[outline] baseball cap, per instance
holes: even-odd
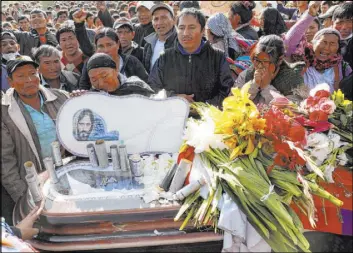
[[[103,53],[96,53],[88,60],[87,65],[87,71],[89,71],[92,69],[98,68],[105,67],[116,69],[116,64],[112,58],[107,54]]]
[[[320,19],[324,19],[332,17],[336,8],[338,7],[338,5],[334,5],[330,7],[327,11],[327,12],[318,16]]]
[[[155,10],[156,11],[158,9],[166,9],[171,13],[172,17],[174,17],[174,13],[172,7],[170,5],[163,3],[160,3],[153,5],[151,9],[150,9],[152,16]]]
[[[150,8],[152,8],[154,4],[153,1],[139,1],[138,4],[137,2],[136,11],[141,7],[143,6],[144,7],[150,10],[152,9]]]
[[[37,68],[38,68],[39,65],[32,60],[29,56],[25,56],[21,55],[12,60],[10,60],[7,62],[6,67],[8,75],[10,75],[14,72],[16,68],[24,65],[31,64]]]
[[[114,29],[118,29],[123,26],[128,26],[133,32],[134,30],[134,28],[132,23],[126,18],[119,18],[119,19],[115,21],[113,27]]]
[[[15,36],[12,32],[8,31],[5,31],[1,33],[1,40],[10,39],[11,39],[17,42],[17,40]]]

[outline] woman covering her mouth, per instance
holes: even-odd
[[[323,83],[329,84],[331,93],[339,88],[339,84],[342,79],[350,74],[352,70],[348,63],[344,62],[342,57],[340,44],[342,39],[340,33],[336,29],[330,28],[326,28],[317,32],[312,40],[312,43],[306,43],[303,54],[303,58],[306,64],[306,68],[304,70],[304,82],[309,89],[313,88],[317,85]],[[314,7],[309,8],[309,12],[304,14],[300,19],[288,32],[285,37],[284,43],[286,48],[286,56],[289,57],[294,53],[302,38],[306,30],[316,17],[317,11]]]

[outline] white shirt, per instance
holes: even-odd
[[[308,86],[310,90],[314,88],[319,84],[326,83],[327,83],[330,87],[331,94],[334,90],[334,80],[335,76],[333,67],[325,70],[321,73],[318,71],[313,67],[309,67],[305,73],[304,76],[304,83]]]
[[[164,50],[164,46],[165,42],[161,42],[160,40],[157,40],[156,44],[153,51],[153,55],[151,59],[151,66],[150,71],[151,71],[155,62],[156,62],[160,55]]]

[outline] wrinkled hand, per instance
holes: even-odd
[[[82,9],[73,13],[73,19],[75,23],[80,23],[84,22],[87,16],[87,13]]]
[[[71,94],[70,92],[70,97],[77,97],[82,95],[86,93],[88,91],[86,90],[77,90],[73,91]]]
[[[193,100],[194,94],[190,95],[182,94],[177,94],[177,96],[185,98],[187,100],[189,100],[187,101],[191,103],[195,101]]]
[[[311,16],[316,17],[320,9],[320,2],[322,1],[310,1],[309,5],[308,9],[309,7],[309,11],[308,11]]]
[[[16,226],[21,232],[23,241],[24,240],[28,240],[34,238],[32,237],[36,235],[39,233],[39,229],[35,228],[33,228],[33,225],[38,218],[42,211],[44,206],[44,202],[43,200],[41,204],[39,207],[37,206],[17,225]]]
[[[105,11],[106,7],[105,1],[97,1],[96,4],[97,9],[103,12]]]

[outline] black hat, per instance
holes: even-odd
[[[5,39],[9,39],[7,38],[13,39],[17,44],[17,40],[15,36],[12,32],[8,31],[5,31],[1,33],[1,41]]]
[[[89,71],[92,69],[104,67],[108,67],[114,69],[116,69],[116,64],[112,58],[107,54],[103,53],[96,53],[88,60],[87,65],[87,71]]]
[[[31,64],[36,68],[38,68],[39,65],[32,60],[29,56],[25,56],[21,55],[12,60],[7,61],[6,67],[8,75],[10,75],[14,72],[17,67],[29,64]]]
[[[332,18],[335,10],[339,5],[334,5],[330,7],[326,12],[327,13],[322,14],[318,16],[321,19]]]

